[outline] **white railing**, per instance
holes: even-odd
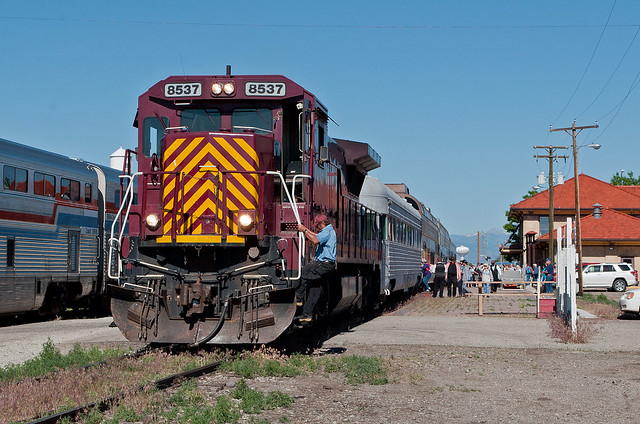
[[[310,175],[303,174],[295,175],[292,182],[292,193],[290,193],[284,178],[280,172],[274,171],[267,171],[267,175],[274,175],[279,177],[294,214],[297,224],[300,225],[301,223],[298,211],[298,207],[293,194],[295,194],[295,186],[296,178],[311,178]],[[285,280],[290,280],[294,281],[301,279],[302,261],[302,257],[306,247],[306,240],[304,235],[302,232],[298,232],[299,243],[298,256],[298,271],[296,277],[284,277]],[[282,262],[283,270],[283,274],[286,272],[284,260]]]
[[[113,221],[111,228],[110,237],[108,241],[109,248],[108,263],[108,276],[112,279],[118,279],[122,271],[122,262],[120,250],[122,245],[122,241],[133,201],[133,193],[134,182],[136,177],[142,175],[142,172],[138,172],[131,175],[123,175],[119,178],[125,178],[129,180],[127,188],[122,200],[121,205]],[[298,206],[295,200],[295,184],[297,178],[311,178],[311,175],[301,174],[294,176],[292,183],[293,183],[291,193],[282,174],[276,171],[266,171],[267,175],[273,175],[279,177],[294,215],[297,225],[301,224],[300,217],[298,211]],[[303,232],[298,232],[299,243],[298,256],[298,271],[296,277],[284,277],[285,280],[299,280],[301,276],[303,254],[306,248],[306,240]],[[115,258],[114,252],[117,253],[117,260],[118,270],[117,275],[112,275],[112,270]],[[116,236],[116,226],[123,215],[122,224],[118,234]],[[283,259],[283,274],[286,270]]]
[[[138,172],[131,175],[124,175],[118,176],[122,179],[128,179],[127,190],[122,195],[122,199],[120,207],[112,223],[110,237],[108,241],[109,251],[107,267],[108,277],[112,279],[119,279],[122,271],[121,247],[125,229],[127,224],[132,203],[134,198],[134,181],[137,176],[142,175],[142,172]],[[112,275],[112,270],[115,258],[114,257],[114,252],[117,252],[118,270],[117,275]],[[125,208],[126,205],[126,211],[122,220],[122,224],[116,238],[116,226],[119,222]]]

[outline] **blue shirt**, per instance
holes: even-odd
[[[553,281],[554,279],[554,268],[552,264],[550,264],[546,266],[543,272],[545,274],[545,281]]]
[[[316,249],[315,260],[318,261],[327,262],[325,261],[335,262],[336,256],[336,251],[337,239],[336,234],[331,224],[324,227],[317,235],[319,243]]]

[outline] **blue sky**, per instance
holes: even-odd
[[[139,96],[157,81],[176,74],[223,74],[228,63],[235,74],[284,74],[317,95],[338,125],[329,129],[330,136],[368,142],[380,153],[384,166],[371,174],[387,182],[406,182],[412,193],[424,201],[454,235],[501,227],[505,222],[504,212],[536,183],[536,175],[548,169],[547,161],[534,159],[534,145],[569,145],[572,139],[563,133],[548,133],[549,126],[568,127],[577,117],[577,125],[601,124],[598,130],[585,130],[578,138],[580,144],[599,142],[601,150],[580,149],[579,170],[606,181],[622,169],[640,174],[640,145],[637,141],[640,88],[629,92],[640,70],[640,36],[631,44],[640,26],[640,2],[632,0],[572,1],[325,1],[321,2],[111,1],[0,1],[0,46],[3,60],[0,69],[0,137],[103,164],[118,146],[135,147],[137,134],[132,126]],[[557,163],[555,168],[571,178],[574,166],[570,160]]]

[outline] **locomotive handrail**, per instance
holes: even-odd
[[[265,171],[269,175],[275,175],[279,177],[281,181],[283,187],[293,211],[297,224],[300,225],[301,223],[297,208],[297,204],[290,193],[287,186],[284,178],[280,172],[276,171]],[[304,235],[302,232],[298,232],[299,241],[298,264],[298,272],[296,278],[283,276],[284,280],[289,280],[293,281],[301,279],[302,267],[302,253],[305,249],[306,245],[306,240]],[[284,259],[283,262],[283,275],[285,270],[284,267]]]
[[[119,178],[129,180],[126,191],[123,195],[121,205],[112,223],[109,241],[109,251],[107,272],[109,278],[118,280],[122,271],[122,261],[120,252],[121,244],[127,222],[129,217],[131,206],[133,202],[133,190],[135,177],[144,174],[141,172],[137,172],[131,175],[120,175]],[[116,248],[118,252],[118,271],[117,276],[112,275],[112,268],[113,252]],[[120,230],[117,238],[114,237],[115,233],[115,226],[122,217],[122,213],[126,204],[126,213],[122,221]]]

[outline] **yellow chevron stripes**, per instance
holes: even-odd
[[[233,235],[238,233],[237,212],[242,209],[256,209],[259,201],[258,188],[260,177],[256,174],[237,174],[229,171],[257,171],[259,158],[255,149],[245,138],[236,137],[232,139],[221,136],[211,137],[178,138],[169,143],[164,153],[164,171],[174,173],[163,175],[163,236],[156,240],[160,243],[169,243],[173,241],[180,243],[218,243],[222,241],[220,223],[224,222],[230,233],[225,238],[226,242],[243,243],[244,237]],[[228,211],[229,215],[225,217],[221,205],[223,197]],[[204,223],[205,216],[217,218],[215,223]],[[174,217],[174,207],[177,211]]]

